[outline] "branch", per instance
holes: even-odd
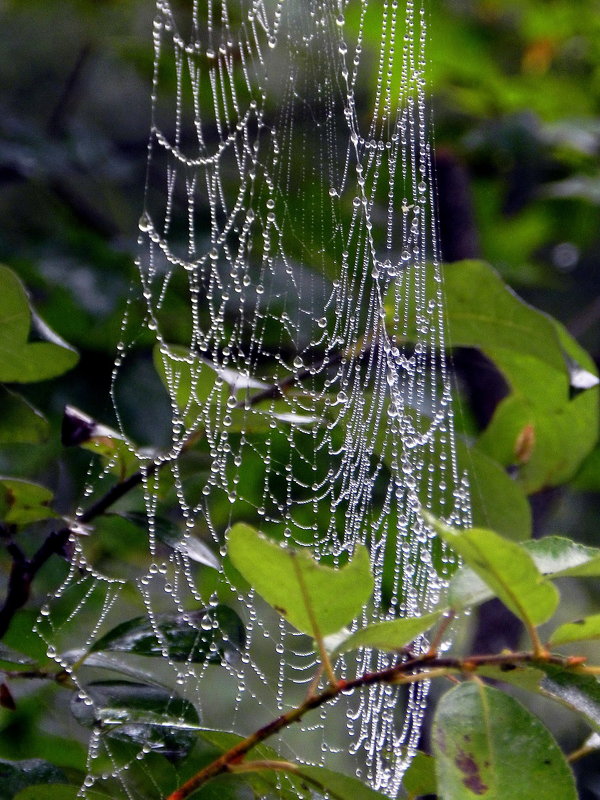
[[[5,635],[16,612],[26,604],[30,596],[31,584],[37,573],[53,555],[63,556],[68,542],[72,534],[72,528],[68,526],[56,531],[51,532],[30,559],[26,558],[22,550],[12,541],[7,545],[7,549],[12,558],[12,563],[5,600],[0,610],[0,640]],[[155,462],[149,466],[145,472],[138,471],[125,480],[113,486],[84,512],[76,521],[81,524],[87,524],[102,514],[117,501],[141,483],[145,475],[152,475],[160,466]]]
[[[440,657],[427,653],[378,672],[368,673],[351,680],[340,680],[320,693],[309,697],[299,706],[279,716],[247,737],[209,764],[168,796],[167,800],[184,800],[205,783],[223,773],[239,771],[239,766],[243,759],[254,747],[290,725],[301,720],[306,713],[331,701],[340,695],[361,687],[377,684],[396,684],[409,683],[447,675],[454,672],[473,674],[480,666],[497,665],[513,668],[522,665],[534,665],[541,662],[557,664],[564,667],[580,667],[581,659],[548,655],[541,657],[534,652],[517,652],[468,657],[464,659],[452,657]]]

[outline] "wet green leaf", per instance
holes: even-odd
[[[0,798],[11,798],[26,787],[42,783],[50,784],[57,783],[64,783],[66,778],[62,770],[50,763],[41,759],[34,758],[20,761],[12,761],[0,759]]]
[[[441,797],[456,800],[537,800],[544,797],[577,800],[574,778],[564,756],[549,732],[542,723],[513,698],[503,692],[476,682],[466,682],[446,693],[439,702],[433,722],[433,740],[439,793]]]
[[[213,552],[204,542],[197,538],[191,533],[185,536],[178,525],[164,517],[156,516],[154,520],[154,528],[157,539],[171,548],[186,555],[192,560],[216,569],[220,569],[220,561]],[[119,515],[147,531],[148,525],[148,519],[145,512],[123,512]]]
[[[530,555],[518,544],[507,540],[492,531],[481,529],[460,530],[451,528],[425,513],[426,519],[447,544],[454,549],[477,575],[509,609],[525,622],[534,626],[542,623],[551,617],[557,607],[559,596],[556,587],[545,581]],[[455,582],[450,589],[449,602],[456,609],[472,604],[472,600],[461,586],[461,593],[453,591],[457,587]],[[472,584],[468,587],[472,592]]]
[[[533,558],[540,572],[556,577],[596,577],[600,575],[600,549],[586,546],[563,537],[549,536],[536,540],[532,540],[524,545]]]
[[[258,593],[297,629],[316,638],[337,632],[360,612],[373,590],[373,580],[368,553],[364,547],[357,547],[351,561],[339,570],[318,563],[305,551],[282,547],[278,544],[267,539],[249,526],[237,523],[228,533],[229,556],[234,566]]]
[[[36,483],[18,479],[0,477],[0,490],[3,494],[2,515],[4,522],[20,526],[46,519],[60,517],[50,507],[54,494],[48,489]]]
[[[21,282],[14,272],[5,266],[0,265],[0,381],[10,383],[24,383],[41,381],[59,375],[73,367],[78,362],[78,353],[44,325],[38,325],[38,330],[48,341],[28,342],[32,316],[27,294]]]
[[[433,626],[441,616],[442,611],[430,613],[422,616],[390,620],[372,624],[358,630],[343,640],[341,644],[337,645],[334,652],[341,653],[362,647],[369,647],[386,651],[397,651],[411,642],[418,636]]]
[[[123,622],[94,643],[90,652],[110,651],[132,653],[138,655],[161,658],[166,650],[172,660],[180,662],[203,663],[220,663],[224,660],[236,661],[245,642],[245,627],[236,612],[223,604],[217,606],[175,615],[157,615],[153,625],[145,615]],[[156,627],[160,633],[161,641],[157,638]]]
[[[541,663],[538,668],[545,673],[545,677],[541,680],[539,688],[541,693],[580,714],[595,731],[600,732],[600,683],[596,676],[581,673],[574,669],[563,668],[558,665]]]
[[[140,746],[147,745],[154,752],[172,759],[184,758],[194,744],[196,732],[199,728],[199,716],[193,705],[188,701],[163,688],[128,682],[108,681],[92,683],[84,687],[85,695],[76,694],[71,702],[71,710],[76,720],[83,726],[89,728],[101,726],[104,735]]]

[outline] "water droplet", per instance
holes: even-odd
[[[318,319],[317,324],[320,328],[325,328],[327,324],[327,318],[325,317],[320,317],[322,318]]]
[[[139,229],[143,232],[148,232],[152,227],[152,222],[150,217],[147,212],[144,212],[139,219],[138,224]]]
[[[301,369],[304,367],[304,363],[301,357],[300,356],[296,356],[293,362],[293,366],[297,369]]]
[[[336,17],[336,23],[339,27],[343,27],[343,26],[345,22],[344,16],[341,14]]]
[[[277,43],[276,37],[274,36],[270,36],[268,40],[268,44],[271,49],[275,48]]]

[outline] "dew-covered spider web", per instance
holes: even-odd
[[[75,717],[92,731],[84,797],[109,786],[125,798],[160,797],[177,786],[180,752],[196,725],[246,734],[304,698],[319,666],[311,640],[293,631],[250,592],[226,560],[226,531],[240,520],[291,546],[308,549],[334,564],[344,564],[358,542],[368,546],[376,581],[374,601],[357,623],[421,613],[436,604],[451,559],[421,519],[423,506],[459,526],[469,522],[468,488],[455,463],[450,377],[444,360],[443,287],[439,270],[430,120],[425,101],[427,13],[418,0],[157,0],[153,32],[152,116],[144,206],[139,225],[138,285],[134,287],[115,364],[113,392],[119,417],[118,389],[125,365],[153,342],[155,368],[171,411],[171,444],[160,450],[139,450],[127,440],[128,455],[142,471],[146,526],[137,564],[116,572],[104,569],[93,543],[98,531],[77,537],[69,577],[37,625],[57,659],[72,671],[74,656],[60,656],[89,607],[95,609],[85,645],[91,678],[76,668]],[[377,685],[323,708],[272,743],[284,756],[353,772],[394,798],[419,735],[428,687],[417,683],[408,690]],[[106,706],[107,676],[149,684],[148,692],[166,700],[163,729],[156,713],[128,725],[113,695]],[[126,622],[134,607],[157,652],[93,645],[118,623]],[[342,678],[383,668],[401,657],[364,650],[335,663]],[[189,632],[189,652],[174,649],[161,620],[175,617]],[[116,478],[112,461],[90,476],[88,495],[100,496]],[[164,509],[183,532],[178,542],[164,533]],[[197,637],[209,644],[204,659],[193,656]],[[239,614],[246,629],[240,636],[226,608]],[[157,759],[164,756],[173,774],[166,779]]]

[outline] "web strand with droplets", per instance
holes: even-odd
[[[174,691],[194,702],[206,727],[227,727],[242,734],[301,699],[319,666],[310,640],[292,632],[254,596],[237,587],[229,569],[199,568],[183,546],[164,553],[154,524],[162,503],[173,501],[188,539],[201,538],[223,557],[227,527],[241,519],[292,546],[306,548],[334,563],[343,563],[358,542],[368,546],[377,583],[373,603],[355,624],[425,612],[436,603],[451,557],[433,539],[419,512],[424,505],[459,526],[469,519],[468,487],[457,471],[449,377],[444,358],[443,291],[439,270],[429,116],[426,107],[426,12],[412,0],[206,0],[185,11],[166,0],[157,0],[154,24],[154,67],[145,205],[139,226],[138,286],[133,289],[114,370],[113,395],[119,416],[118,387],[126,363],[137,357],[140,306],[169,403],[172,443],[159,453],[136,452],[143,468],[160,463],[142,482],[149,525],[143,567],[135,579],[105,575],[78,543],[72,569],[54,604],[71,605],[71,614],[93,600],[99,608],[88,644],[107,628],[120,598],[133,585],[164,649],[161,682],[170,674]],[[277,745],[285,755],[355,772],[394,798],[419,734],[428,689],[422,683],[403,693],[396,687],[376,686],[320,710],[297,735],[284,732]],[[246,641],[238,658],[202,664],[173,661],[157,621],[159,613],[185,613],[224,602],[239,609],[246,623]],[[148,744],[128,760],[97,729],[91,741],[87,788],[116,779],[125,797],[154,797]],[[391,655],[363,651],[335,664],[341,677],[391,665]],[[44,609],[43,632],[53,650],[71,616]],[[145,771],[149,788],[140,796],[138,770]],[[185,461],[196,453],[193,470]],[[100,481],[91,476],[90,493]]]

